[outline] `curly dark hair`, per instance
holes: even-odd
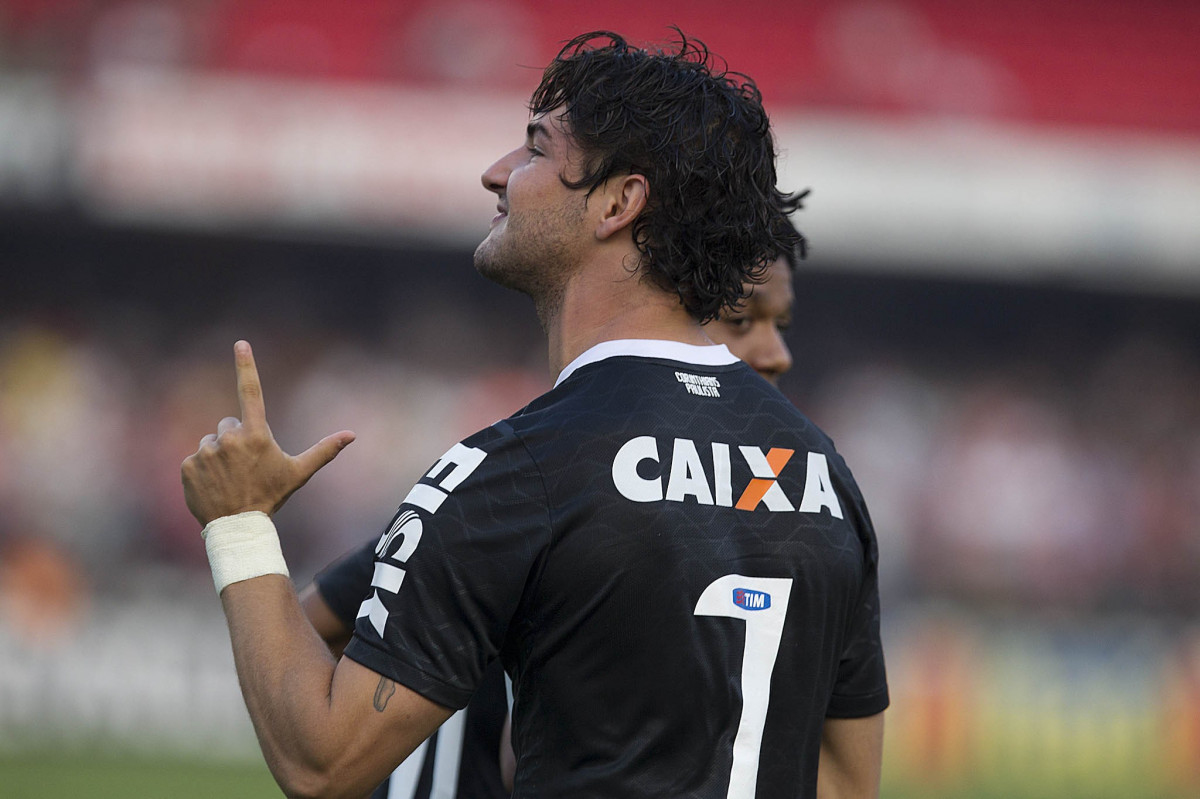
[[[804,196],[782,193],[776,187],[775,146],[760,92],[749,77],[731,71],[699,41],[674,28],[679,38],[672,51],[635,48],[616,32],[600,31],[583,34],[567,42],[546,69],[528,104],[532,114],[544,114],[561,108],[559,116],[584,155],[584,175],[576,181],[562,180],[568,187],[594,190],[615,174],[645,175],[650,189],[647,209],[633,222],[633,239],[642,257],[636,268],[663,290],[676,293],[687,311],[702,324],[746,297],[745,282],[761,282],[768,264],[782,253],[802,252],[802,238],[787,218]]]
[[[792,273],[796,272],[799,266],[799,262],[807,257],[807,240],[794,225],[789,217],[783,224],[788,232],[794,235],[794,243],[790,246],[777,253],[776,257],[782,257]],[[797,210],[801,210],[803,200],[810,194],[810,190],[806,189],[792,195]]]

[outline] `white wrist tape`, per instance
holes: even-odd
[[[250,511],[211,520],[202,532],[215,586],[218,594],[229,584],[268,574],[290,575],[283,557],[277,532],[270,517],[259,511]]]

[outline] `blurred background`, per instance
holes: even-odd
[[[1200,797],[1200,40],[1200,5],[1190,0],[819,0],[566,3],[553,0],[0,0],[0,787],[3,796],[276,796],[245,714],[196,525],[183,505],[177,466],[222,416],[236,413],[231,343],[244,336],[255,345],[275,436],[292,452],[342,427],[360,438],[280,512],[285,550],[298,585],[335,557],[377,533],[409,486],[453,441],[517,409],[550,385],[544,344],[529,302],[477,277],[470,258],[495,209],[478,175],[523,138],[525,103],[546,61],[576,32],[607,27],[639,41],[665,41],[676,23],[758,82],[776,127],[784,189],[813,188],[798,224],[811,241],[788,338],[797,362],[780,387],[831,436],[856,472],[879,531],[890,683],[885,797]]]

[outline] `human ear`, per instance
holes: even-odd
[[[597,239],[605,240],[622,230],[629,227],[646,206],[648,199],[649,187],[647,177],[635,173],[612,178],[603,187],[601,199],[601,215],[595,230]]]

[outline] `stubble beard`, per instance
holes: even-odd
[[[478,246],[474,254],[474,266],[481,275],[498,284],[525,294],[532,300],[544,331],[558,315],[569,279],[577,271],[579,259],[568,236],[579,222],[565,208],[555,212],[541,214],[534,226],[525,225],[509,216],[503,221],[503,229],[493,229]]]

